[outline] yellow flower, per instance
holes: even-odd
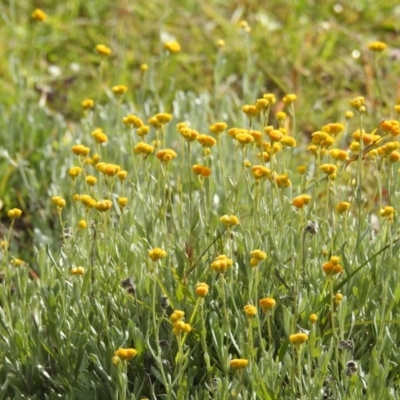
[[[143,121],[138,117],[132,114],[129,114],[122,119],[123,124],[131,127],[140,128],[145,125],[144,124]]]
[[[308,204],[311,200],[313,198],[309,195],[305,194],[295,197],[292,201],[292,204],[297,208],[301,208]]]
[[[293,137],[289,136],[284,136],[280,139],[280,143],[285,146],[288,147],[296,147],[296,141]]]
[[[112,92],[116,95],[122,95],[126,93],[128,89],[127,86],[123,85],[116,85],[111,88]]]
[[[132,348],[126,348],[128,349],[123,348],[119,348],[114,354],[114,357],[117,357],[123,360],[127,361],[135,357],[137,354],[138,353],[136,349]]]
[[[79,196],[79,199],[85,207],[90,208],[94,208],[97,203],[90,195],[83,195]]]
[[[247,305],[244,307],[244,311],[247,316],[247,317],[251,318],[255,316],[257,313],[257,308],[255,306],[251,305]]]
[[[161,124],[165,124],[171,121],[173,117],[171,114],[167,113],[159,113],[154,116],[159,123]]]
[[[99,211],[101,212],[105,212],[111,209],[112,205],[112,201],[108,200],[101,200],[96,203],[94,207]]]
[[[260,261],[265,260],[267,258],[267,254],[263,251],[256,249],[258,250],[255,250],[251,251],[251,257],[256,259]]]
[[[287,117],[285,112],[281,111],[280,111],[276,113],[276,119],[281,122],[282,120],[283,122],[286,118]]]
[[[221,217],[220,220],[224,225],[228,227],[232,226],[237,225],[241,222],[239,220],[237,217],[233,215],[227,216],[229,215],[225,215]]]
[[[89,148],[84,146],[84,145],[79,144],[77,145],[73,145],[71,149],[74,154],[77,155],[82,156],[86,156],[89,154],[90,150]]]
[[[286,94],[288,95],[284,96],[283,101],[285,105],[289,105],[293,103],[297,100],[297,96],[294,94]]]
[[[261,98],[256,100],[255,106],[258,112],[262,112],[263,111],[268,107],[269,103],[267,99]]]
[[[338,305],[339,305],[343,298],[343,295],[340,293],[336,293],[335,297],[334,298],[335,303]]]
[[[309,321],[313,324],[315,324],[317,322],[318,318],[319,317],[315,314],[311,314],[309,318]]]
[[[302,175],[306,173],[307,171],[307,166],[305,165],[299,165],[297,168],[297,172]]]
[[[215,134],[217,135],[223,132],[227,128],[227,124],[223,122],[218,122],[209,126],[210,131]]]
[[[72,275],[76,275],[80,276],[84,274],[85,272],[84,268],[80,266],[79,267],[75,267],[71,268],[71,271],[70,271]]]
[[[142,154],[146,157],[154,152],[154,147],[144,142],[139,142],[134,148],[134,153],[137,154]]]
[[[308,335],[307,335],[304,333],[296,333],[298,334],[293,334],[289,336],[289,341],[290,339],[291,344],[296,345],[300,345],[304,343],[308,340]]]
[[[243,132],[238,134],[237,134],[235,138],[242,146],[244,146],[250,143],[254,142],[254,138],[251,134]]]
[[[144,125],[136,130],[138,131],[136,132],[139,137],[142,137],[148,134],[150,130],[150,126],[146,125]]]
[[[336,206],[336,208],[335,208],[338,213],[343,213],[347,212],[350,208],[351,204],[348,202],[339,202]]]
[[[236,369],[242,369],[248,366],[249,362],[249,360],[245,359],[232,359],[230,362],[230,364],[231,368]]]
[[[268,298],[263,298],[259,300],[259,304],[262,309],[263,312],[268,312],[276,305],[276,301],[272,298],[266,297]]]
[[[140,65],[140,69],[143,73],[146,72],[149,68],[149,67],[147,63],[143,63]]]
[[[173,53],[177,53],[181,51],[181,47],[180,44],[176,41],[168,41],[164,43],[164,47],[168,52]]]
[[[82,220],[79,221],[78,224],[79,229],[86,229],[87,227],[87,223],[86,221],[82,219]]]
[[[52,199],[53,204],[57,206],[59,208],[64,208],[66,205],[66,200],[59,196],[53,196]]]
[[[122,170],[118,172],[117,175],[117,177],[121,180],[119,181],[124,181],[126,179],[128,172],[124,170]]]
[[[40,9],[36,9],[32,12],[31,17],[31,18],[39,22],[43,22],[47,17],[46,13],[42,10]]]
[[[274,104],[276,103],[276,99],[274,94],[270,93],[265,93],[263,96],[263,98],[267,100],[269,103],[270,104]]]
[[[245,105],[241,107],[244,114],[250,119],[254,118],[259,112],[256,107],[255,105]]]
[[[278,142],[282,139],[283,135],[281,131],[279,130],[269,129],[269,127],[265,127],[264,130],[265,131],[272,142]]]
[[[112,364],[115,366],[118,365],[120,358],[116,356],[113,356],[111,360],[112,360]]]
[[[128,198],[126,197],[119,197],[118,199],[118,203],[121,209],[123,209],[128,203]]]
[[[172,322],[176,322],[182,320],[184,318],[185,312],[180,310],[174,310],[174,312],[170,315],[170,319]]]
[[[106,134],[99,128],[96,128],[91,134],[91,135],[95,140],[96,142],[100,144],[104,143],[108,141],[108,138]]]
[[[233,265],[233,260],[228,258],[226,255],[219,255],[211,265],[211,270],[212,268],[215,272],[219,272],[224,273],[227,269],[229,267]]]
[[[209,286],[205,283],[197,283],[195,291],[196,295],[202,298],[203,298],[208,294],[209,290]]]
[[[346,111],[345,114],[345,118],[348,120],[352,119],[354,117],[354,113],[351,111]]]
[[[105,57],[110,56],[112,53],[111,49],[103,44],[99,44],[97,45],[96,45],[95,49],[98,54]]]
[[[14,220],[18,218],[22,215],[22,210],[21,210],[17,208],[13,208],[7,212],[7,216],[12,220]]]
[[[163,162],[167,163],[171,161],[173,159],[177,157],[177,153],[170,149],[165,149],[157,152],[156,157]]]
[[[97,178],[91,175],[89,175],[86,177],[86,181],[89,186],[94,186],[96,184],[97,180]]]
[[[246,33],[250,33],[251,32],[251,28],[248,23],[247,21],[243,20],[242,20],[238,22],[238,26],[246,32]]]
[[[359,112],[361,113],[365,112],[365,101],[364,97],[360,96],[358,96],[350,101],[349,103],[351,107],[355,109]]]
[[[331,164],[324,164],[319,167],[321,171],[325,173],[325,174],[329,176],[335,174],[337,170],[337,167],[335,165]]]
[[[22,260],[17,258],[14,258],[9,262],[13,265],[17,267],[20,266],[25,267],[27,263],[26,262]]]
[[[93,100],[88,98],[88,99],[83,100],[81,104],[81,107],[85,110],[91,109],[94,108],[94,104],[95,104]]]
[[[192,166],[192,170],[196,175],[200,175],[205,178],[209,177],[210,176],[212,171],[211,170],[209,167],[203,166],[199,164],[197,164]]]
[[[390,206],[385,206],[384,208],[379,211],[380,216],[383,217],[387,218],[389,220],[393,220],[393,219],[395,213],[395,211],[394,207]]]
[[[338,149],[333,149],[329,151],[330,156],[335,159],[337,160],[344,161],[348,159],[348,152],[344,150]]]
[[[342,124],[338,123],[331,123],[322,127],[322,131],[328,133],[334,137],[335,136],[343,132],[345,128],[346,127]]]
[[[208,148],[212,147],[216,145],[216,139],[211,136],[203,134],[199,134],[201,135],[198,135],[197,140],[203,147]]]
[[[199,134],[197,131],[190,128],[186,126],[181,126],[183,127],[178,128],[181,135],[183,137],[188,141],[186,142],[192,142],[196,140],[198,138]]]
[[[343,267],[339,264],[340,258],[337,256],[331,256],[331,257],[329,261],[324,263],[322,267],[323,272],[328,276],[332,276],[343,272]]]
[[[148,254],[150,258],[153,262],[156,262],[161,259],[166,257],[167,256],[167,252],[164,250],[160,248],[154,248],[148,252]]]
[[[383,42],[377,41],[376,41],[369,43],[368,47],[369,49],[370,50],[376,52],[381,52],[387,48],[387,44]]]

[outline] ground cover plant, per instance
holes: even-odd
[[[397,21],[400,10],[388,1],[328,2],[312,7],[310,1],[281,1],[261,6],[257,1],[159,2],[138,3],[76,0],[64,5],[45,2],[8,1],[2,4],[0,81],[2,97],[0,125],[0,278],[0,398],[135,399],[398,399],[400,382],[399,323],[399,213],[400,107]]]

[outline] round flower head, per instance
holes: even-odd
[[[164,43],[164,48],[170,53],[177,53],[181,51],[181,47],[179,43],[176,41],[168,41]]]
[[[289,336],[289,341],[290,339],[291,344],[296,345],[300,345],[304,343],[308,340],[308,335],[307,335],[304,333],[298,333]]]
[[[369,49],[370,50],[376,52],[381,52],[387,48],[387,44],[383,42],[377,41],[376,41],[369,43],[368,47]]]
[[[12,220],[14,220],[18,218],[22,215],[22,210],[21,210],[17,208],[13,208],[7,212],[7,216]]]
[[[259,300],[259,304],[262,309],[263,312],[267,312],[271,310],[276,305],[276,301],[272,298],[267,297]]]
[[[248,366],[249,362],[249,360],[245,359],[232,359],[230,362],[230,366],[234,369],[242,369]]]
[[[257,308],[255,306],[251,305],[247,305],[244,307],[244,311],[247,316],[247,317],[251,318],[255,316],[257,313]]]
[[[46,13],[42,10],[37,8],[32,12],[31,17],[34,20],[39,22],[43,22],[47,17]]]
[[[205,283],[197,283],[195,291],[196,295],[202,298],[203,298],[208,295],[209,290],[209,286]]]
[[[148,254],[150,258],[153,262],[156,262],[161,259],[166,257],[167,256],[167,252],[164,250],[160,248],[154,248],[148,252]]]
[[[311,324],[315,324],[317,322],[318,318],[319,317],[315,314],[311,314],[309,318],[309,322],[310,320]]]
[[[106,57],[111,55],[112,53],[111,49],[103,44],[99,44],[95,47],[95,51],[100,55]]]

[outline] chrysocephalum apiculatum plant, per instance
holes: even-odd
[[[258,399],[336,398],[395,397],[398,390],[399,297],[397,264],[399,231],[397,218],[400,105],[392,100],[395,94],[386,86],[387,44],[375,41],[364,46],[371,83],[366,94],[336,92],[333,101],[338,112],[326,112],[318,124],[302,110],[311,104],[306,85],[289,87],[283,74],[268,89],[258,84],[259,69],[270,75],[269,66],[258,66],[257,25],[240,19],[235,25],[225,19],[226,37],[216,40],[214,54],[204,54],[215,62],[212,87],[196,95],[178,86],[198,67],[184,68],[192,53],[188,38],[162,32],[162,40],[135,61],[120,33],[108,38],[97,33],[86,60],[93,62],[91,91],[69,93],[80,109],[80,119],[71,122],[51,109],[43,93],[38,105],[29,98],[17,105],[21,117],[26,110],[48,110],[58,131],[41,156],[49,164],[46,191],[38,192],[44,161],[35,169],[22,161],[24,146],[14,162],[13,143],[4,141],[13,168],[19,168],[31,201],[27,202],[19,191],[2,217],[0,310],[1,398],[60,396],[73,398]],[[36,9],[24,29],[44,44],[42,49],[32,45],[32,53],[45,64],[48,37],[57,41],[57,14]],[[51,220],[47,237],[36,225],[31,230],[36,242],[25,247],[19,239],[24,225],[29,227],[38,215]],[[221,97],[233,76],[231,68],[242,73],[241,89]],[[233,47],[241,42],[242,61],[235,60]],[[34,132],[48,122],[31,118]],[[14,45],[23,49],[18,37]]]

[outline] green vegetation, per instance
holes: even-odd
[[[0,279],[0,399],[232,399],[398,399],[400,378],[399,199],[400,124],[398,9],[389,1],[321,2],[285,0],[259,5],[259,1],[175,1],[121,2],[73,0],[64,4],[7,0],[1,4],[0,44]]]

